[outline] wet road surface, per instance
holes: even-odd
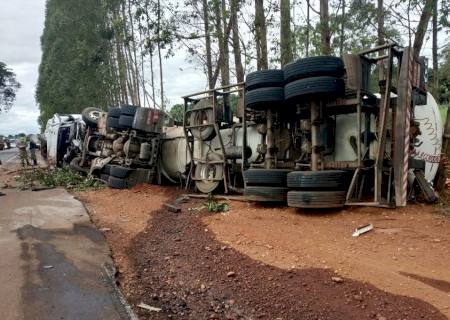
[[[93,226],[83,205],[64,190],[58,189],[37,192],[27,191],[18,191],[9,189],[4,191],[7,195],[0,197],[0,281],[0,301],[1,319],[7,320],[26,319],[123,319],[129,318],[104,270],[104,266],[111,266],[112,262],[109,250],[102,234]]]

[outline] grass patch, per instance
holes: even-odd
[[[44,187],[64,187],[76,191],[94,190],[103,188],[104,184],[94,177],[90,175],[86,177],[68,168],[47,169],[39,168],[28,171],[22,171],[16,180],[20,183],[20,189],[27,189],[37,184]]]

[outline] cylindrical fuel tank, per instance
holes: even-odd
[[[182,127],[171,127],[165,129],[166,137],[162,144],[161,157],[162,171],[165,176],[171,179],[178,179],[180,173],[184,173],[189,164],[191,159],[187,147],[183,129]],[[261,141],[261,136],[253,125],[247,128],[247,144],[251,151],[251,155],[249,159],[250,164],[258,157],[257,148]],[[201,154],[206,155],[209,149],[208,145],[211,144],[211,150],[216,151],[220,150],[220,142],[218,137],[215,137],[212,141],[208,142],[195,141],[194,150],[194,158],[203,158]],[[220,132],[225,148],[233,146],[232,128],[228,128],[220,131]],[[235,129],[235,144],[238,148],[243,146],[243,130],[240,126]],[[240,158],[237,162],[241,162]]]
[[[182,127],[170,127],[165,129],[166,137],[163,141],[161,148],[161,168],[162,172],[167,178],[176,180],[180,175],[185,173],[187,167],[190,162],[190,156],[187,147],[183,129]]]
[[[150,158],[151,154],[151,144],[144,142],[146,143],[142,143],[140,147],[140,151],[139,158],[142,160],[147,160]]]
[[[412,152],[412,156],[416,159],[425,160],[425,176],[426,180],[431,182],[434,178],[437,172],[441,156],[441,152],[443,139],[443,124],[438,106],[435,100],[431,94],[427,93],[427,105],[416,105],[414,111],[414,120],[420,123],[420,128],[421,134],[417,137],[417,141]]]

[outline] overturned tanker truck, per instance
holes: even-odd
[[[241,192],[249,199],[257,201],[287,202],[288,206],[304,208],[326,208],[350,205],[385,206],[405,206],[408,200],[422,193],[429,202],[436,199],[431,185],[439,164],[442,140],[442,124],[438,107],[431,94],[427,93],[425,78],[426,67],[424,58],[414,58],[412,48],[400,48],[394,44],[388,44],[357,54],[347,54],[342,58],[324,56],[301,59],[286,65],[282,70],[262,70],[247,75],[245,83],[197,93],[184,97],[185,103],[183,128],[168,128],[162,148],[161,161],[163,173],[176,182],[183,179],[187,188],[193,183],[200,192],[208,193],[220,190],[226,192]],[[245,99],[238,104],[236,114],[230,112],[229,95],[236,92]],[[373,79],[373,73],[378,74],[377,79]]]
[[[141,182],[151,183],[169,181],[203,193],[223,192],[243,193],[247,199],[256,201],[283,202],[289,206],[303,208],[327,208],[351,205],[386,206],[405,206],[408,200],[422,192],[428,201],[436,200],[431,186],[439,164],[442,140],[442,125],[437,104],[425,88],[425,60],[413,57],[412,48],[400,48],[394,44],[387,44],[358,54],[347,54],[342,59],[329,56],[310,57],[287,64],[282,70],[262,70],[247,74],[246,82],[184,96],[184,122],[179,126],[170,125],[161,110],[128,106],[110,109],[107,113],[91,107],[83,111],[82,121],[74,121],[62,135],[64,155],[58,158],[76,169],[90,171],[115,188],[125,188]],[[231,95],[239,96],[236,110],[231,109]],[[82,139],[74,139],[79,131],[83,131]]]

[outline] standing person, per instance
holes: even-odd
[[[37,147],[37,146],[33,138],[30,138],[29,148],[30,152],[30,157],[33,161],[33,164],[34,166],[37,165],[36,151]]]
[[[27,143],[25,138],[20,138],[17,143],[16,145],[19,150],[19,155],[21,162],[22,167],[25,167],[25,165],[29,166],[30,165],[28,157],[27,148]]]

